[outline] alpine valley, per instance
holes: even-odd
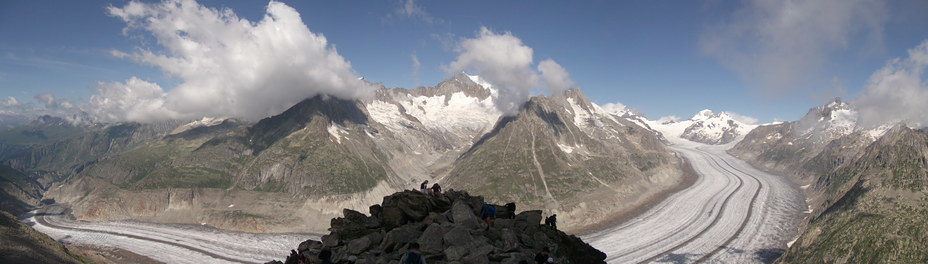
[[[184,122],[93,124],[72,124],[55,117],[43,117],[25,126],[7,130],[0,134],[5,184],[3,193],[16,199],[5,199],[4,209],[20,214],[41,200],[67,205],[76,219],[90,221],[133,220],[146,222],[206,225],[222,229],[253,232],[321,232],[327,229],[331,218],[341,215],[343,208],[361,210],[380,202],[384,196],[406,189],[416,189],[423,180],[441,183],[445,189],[465,190],[496,203],[516,202],[522,210],[539,209],[559,214],[565,227],[577,230],[618,217],[684,183],[679,158],[666,148],[663,137],[630,111],[608,112],[590,101],[577,89],[531,98],[515,116],[503,116],[496,108],[497,90],[477,76],[460,73],[434,87],[379,89],[374,98],[350,101],[324,96],[308,98],[282,113],[253,123],[220,117]]]

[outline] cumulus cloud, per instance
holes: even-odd
[[[719,61],[722,65],[736,72],[747,82],[758,87],[767,94],[778,95],[790,92],[804,85],[808,85],[821,75],[822,68],[836,51],[860,48],[864,49],[882,46],[883,25],[887,17],[882,0],[817,0],[811,1],[749,0],[744,2],[744,6],[718,24],[708,28],[701,34],[700,45],[703,52]],[[856,41],[855,36],[864,37],[865,41]]]
[[[409,18],[421,19],[423,21],[429,23],[441,23],[442,21],[432,16],[420,5],[416,4],[415,0],[401,0],[399,8],[395,10],[395,14]]]
[[[756,118],[750,116],[742,115],[737,113],[729,112],[723,112],[727,114],[728,114],[731,118],[739,122],[750,125],[756,124],[759,120]]]
[[[57,108],[57,103],[54,94],[50,93],[41,93],[43,94],[38,94],[34,96],[34,99],[44,104],[45,108],[52,109]]]
[[[921,127],[928,126],[928,111],[925,110],[928,105],[928,80],[925,75],[925,68],[928,63],[928,40],[925,40],[918,46],[908,51],[908,58],[896,58],[890,61],[882,68],[874,73],[868,81],[868,85],[852,103],[857,107],[859,114],[859,122],[862,127],[871,127],[894,122],[903,122],[915,127]]]
[[[172,112],[164,107],[166,94],[162,88],[156,84],[133,77],[124,82],[99,82],[96,88],[96,94],[91,97],[90,102],[84,110],[102,122],[134,121],[145,122],[157,121],[163,117],[172,118],[179,117],[178,113]]]
[[[218,9],[205,7],[192,0],[169,0],[159,3],[144,3],[133,1],[122,7],[107,7],[108,13],[127,23],[126,34],[138,31],[155,38],[162,49],[154,50],[139,47],[133,52],[111,51],[114,56],[130,59],[153,66],[180,80],[180,84],[166,92],[155,84],[132,78],[123,83],[101,83],[90,107],[105,120],[149,121],[176,118],[197,118],[205,116],[229,116],[254,120],[279,113],[305,98],[323,94],[345,99],[363,98],[372,95],[374,87],[360,80],[349,63],[329,44],[324,36],[312,32],[302,21],[298,12],[283,3],[272,1],[266,6],[266,13],[260,21],[255,22],[240,18],[230,9]],[[137,106],[126,105],[132,102]]]
[[[458,55],[455,61],[444,67],[445,72],[452,74],[464,71],[474,72],[499,89],[499,96],[497,100],[497,108],[506,115],[514,115],[528,99],[532,88],[544,87],[554,91],[561,90],[573,84],[566,70],[551,59],[546,59],[539,64],[537,70],[532,68],[534,60],[532,48],[522,43],[521,39],[514,36],[509,32],[496,33],[482,26],[476,37],[461,40],[454,50]]]
[[[17,107],[22,105],[16,98],[12,96],[8,96],[6,101],[4,101],[0,100],[0,106],[7,107]]]
[[[608,113],[620,116],[622,116],[629,112],[630,110],[627,106],[621,103],[607,103],[603,105],[602,104],[601,108]]]

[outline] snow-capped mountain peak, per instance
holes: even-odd
[[[825,105],[812,108],[803,118],[798,121],[796,130],[799,136],[809,137],[815,141],[824,142],[828,142],[834,139],[853,133],[857,130],[858,113],[851,105],[846,102],[841,101],[839,97]]]
[[[737,140],[741,138],[757,126],[757,125],[743,123],[737,120],[730,114],[726,112],[721,112],[717,114],[711,110],[707,109],[700,111],[691,118],[687,120],[679,121],[669,121],[666,119],[662,119],[654,121],[649,121],[650,126],[663,133],[665,137],[674,138],[680,138],[696,142],[711,144],[726,144]]]

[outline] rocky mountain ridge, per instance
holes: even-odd
[[[342,217],[332,219],[330,233],[322,237],[321,241],[307,240],[299,245],[284,262],[274,261],[267,263],[320,263],[318,257],[323,249],[332,252],[331,261],[335,263],[392,263],[399,260],[410,248],[410,243],[418,243],[422,254],[429,263],[515,263],[532,261],[534,256],[544,248],[549,249],[554,263],[604,263],[605,254],[576,238],[548,226],[541,225],[542,211],[511,212],[498,204],[499,216],[493,226],[488,226],[478,217],[485,202],[481,196],[470,196],[467,192],[450,190],[439,194],[428,194],[417,191],[404,191],[384,197],[382,203],[370,206],[368,215],[345,208]]]
[[[341,214],[340,208],[363,208],[389,194],[428,179],[455,187],[469,187],[492,200],[511,200],[530,207],[568,214],[583,201],[622,197],[630,200],[619,207],[628,207],[654,192],[672,187],[679,179],[676,159],[664,147],[659,136],[637,123],[604,111],[576,90],[533,98],[524,117],[503,117],[494,105],[498,91],[477,76],[461,73],[435,86],[410,90],[381,88],[375,97],[361,102],[322,96],[307,99],[280,114],[251,124],[224,118],[153,124],[112,124],[72,137],[15,150],[4,163],[33,177],[44,175],[45,196],[73,207],[76,218],[89,221],[130,219],[155,222],[203,224],[226,229],[261,232],[316,231],[327,229],[327,219]],[[493,168],[482,165],[484,149],[503,150],[496,135],[512,136],[536,128],[549,127],[529,141],[524,137],[509,150],[521,153],[518,159],[504,160]],[[471,184],[485,182],[490,178],[539,179],[541,170],[550,181],[541,185],[512,186],[516,197]],[[616,208],[585,209],[581,206],[572,213],[584,213],[582,225],[605,218]],[[291,214],[277,214],[275,208],[290,208]],[[533,157],[529,155],[533,143],[538,144]],[[505,171],[521,165],[522,170]]]
[[[876,128],[864,129],[857,126],[855,112],[849,104],[836,100],[825,105],[811,109],[805,117],[798,121],[759,127],[751,132],[729,152],[763,169],[780,173],[801,185],[809,205],[808,215],[801,228],[801,234],[779,261],[785,263],[825,262],[830,263],[866,263],[888,262],[918,263],[928,261],[928,254],[923,254],[924,233],[915,231],[928,228],[928,220],[923,217],[928,211],[928,191],[925,187],[928,181],[928,130],[913,129],[901,124],[886,124]]]

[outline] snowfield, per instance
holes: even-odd
[[[677,138],[671,138],[674,144],[671,148],[685,157],[700,176],[692,186],[671,196],[643,214],[620,225],[585,236],[584,240],[607,254],[607,263],[671,262],[676,263],[708,262],[713,263],[769,263],[781,254],[796,234],[798,223],[807,206],[797,188],[781,177],[762,172],[725,152],[731,145],[713,146],[690,142]]]
[[[83,244],[124,249],[166,263],[263,263],[273,260],[283,260],[299,243],[308,239],[319,239],[319,235],[305,234],[262,234],[226,231],[212,228],[190,225],[178,225],[156,224],[124,221],[106,222],[86,222],[72,220],[67,214],[57,213],[50,213],[44,211],[34,212],[27,218],[22,220],[37,230],[48,235],[57,240],[67,244]]]

